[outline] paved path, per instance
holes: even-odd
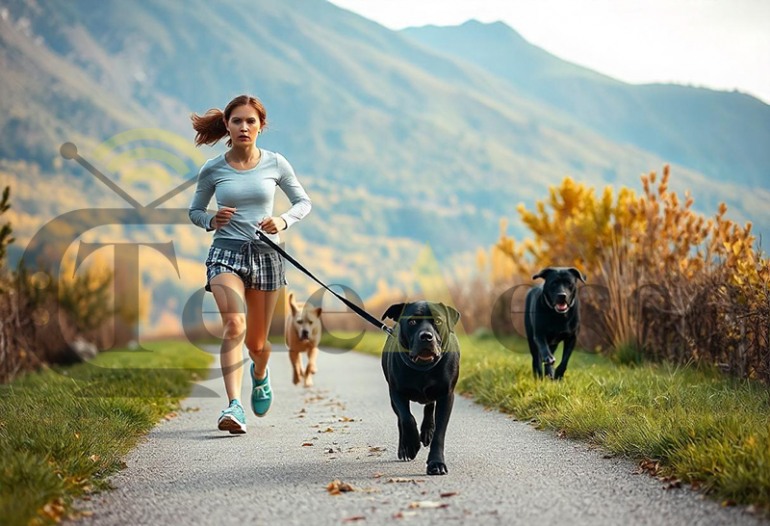
[[[217,368],[210,379],[198,385],[177,416],[158,425],[126,460],[127,468],[111,479],[116,490],[95,496],[79,506],[94,513],[77,524],[111,525],[240,524],[312,526],[343,523],[428,525],[441,521],[448,524],[637,525],[769,525],[738,508],[724,508],[687,489],[666,489],[662,482],[637,472],[634,463],[608,457],[582,444],[565,440],[458,397],[447,435],[446,456],[450,474],[440,477],[425,476],[426,449],[412,463],[397,460],[397,429],[378,359],[356,353],[321,353],[315,387],[308,389],[291,385],[287,354],[276,350],[270,360],[275,399],[271,412],[262,420],[250,415],[247,435],[234,436],[216,430],[216,419],[226,402]],[[333,496],[326,488],[334,479],[352,485],[356,490]]]

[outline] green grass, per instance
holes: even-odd
[[[177,408],[180,400],[189,394],[192,383],[210,364],[211,356],[186,343],[160,342],[144,346],[152,352],[132,351],[117,351],[101,353],[90,363],[28,374],[0,387],[0,483],[0,514],[3,524],[50,524],[68,513],[73,499],[107,487],[106,478],[123,467],[122,458],[159,420]]]
[[[563,381],[535,381],[525,340],[511,340],[504,346],[494,338],[470,338],[461,338],[462,352],[459,392],[470,394],[483,405],[514,415],[517,419],[530,421],[539,428],[557,431],[562,435],[600,445],[610,452],[642,462],[659,476],[675,479],[705,490],[713,497],[727,503],[753,504],[764,510],[770,509],[770,390],[761,384],[727,378],[715,371],[650,364],[623,366],[597,355],[579,352],[574,353]],[[378,355],[384,342],[384,334],[368,333],[355,349]]]

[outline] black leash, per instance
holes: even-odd
[[[256,232],[260,239],[280,254],[297,268],[334,295],[336,297],[362,318],[378,328],[384,331],[392,336],[392,328],[386,325],[366,311],[346,298],[337,293],[324,283],[317,278],[301,264],[268,237],[265,233],[258,229]]]

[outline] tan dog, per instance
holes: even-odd
[[[313,385],[312,375],[317,372],[316,362],[319,349],[318,348],[322,332],[321,316],[322,308],[295,303],[293,292],[288,295],[290,311],[285,324],[285,340],[293,370],[293,382],[296,386],[303,378],[305,388]],[[301,353],[307,352],[307,366],[303,372]]]

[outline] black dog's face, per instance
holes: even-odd
[[[543,287],[543,295],[547,305],[558,313],[565,314],[572,308],[575,303],[577,292],[577,279],[585,283],[585,276],[577,269],[573,267],[549,267],[542,270],[532,278],[534,279],[541,278],[545,280]]]
[[[408,350],[410,359],[416,363],[429,364],[437,360],[441,356],[443,342],[448,335],[452,331],[460,316],[458,311],[441,303],[420,301],[412,303],[403,303],[391,305],[383,315],[382,319],[389,318],[398,321],[398,333],[400,346]]]

